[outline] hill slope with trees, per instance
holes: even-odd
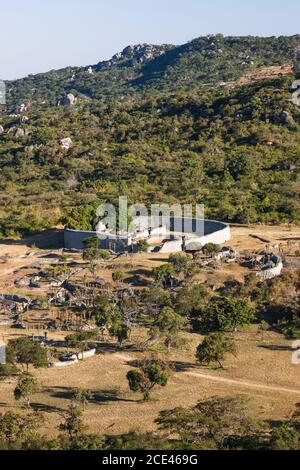
[[[98,201],[115,201],[120,194],[129,196],[130,202],[164,202],[205,203],[207,216],[238,223],[297,223],[300,219],[299,189],[300,109],[291,102],[291,86],[296,77],[292,71],[293,60],[300,37],[262,38],[226,38],[218,35],[197,39],[183,46],[154,46],[144,45],[129,47],[109,61],[90,67],[66,69],[28,77],[8,84],[8,107],[1,110],[0,159],[0,229],[2,236],[22,234],[64,221],[71,215],[74,226],[80,227]],[[285,67],[284,72],[251,81],[251,73],[274,66]],[[76,101],[67,104],[63,101],[68,93],[72,93]],[[249,81],[243,86],[239,80],[250,73]]]

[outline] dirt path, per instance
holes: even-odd
[[[237,386],[256,389],[257,390],[263,390],[271,392],[277,392],[300,395],[300,389],[294,389],[282,387],[274,385],[267,385],[261,384],[245,381],[241,381],[229,378],[219,377],[212,375],[190,371],[183,372],[183,374],[192,377],[203,379],[209,381],[218,382],[229,385],[233,386]],[[121,359],[127,362],[133,361],[134,357],[126,354],[120,353],[114,353],[114,357]],[[182,373],[175,375],[178,377],[183,376]]]
[[[114,353],[113,356],[117,358],[121,359],[127,362],[133,361],[135,357],[131,356],[121,353]]]
[[[0,269],[0,278],[14,273],[16,271],[20,270],[25,267],[29,266],[29,265],[34,263],[34,262],[38,260],[30,258],[32,259],[28,260],[24,260],[19,262],[15,262],[11,263],[12,265],[8,268],[2,269],[2,266]]]
[[[215,375],[210,375],[199,373],[189,371],[184,373],[185,375],[210,381],[225,383],[225,384],[238,386],[257,389],[258,390],[264,390],[272,392],[279,392],[292,394],[296,394],[300,395],[300,389],[293,389],[276,386],[272,386],[254,383],[246,381],[240,381],[232,379],[214,376]]]

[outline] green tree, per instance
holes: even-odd
[[[225,358],[226,354],[236,354],[236,348],[235,343],[231,340],[227,338],[222,334],[218,333],[215,333],[208,335],[198,347],[196,353],[196,358],[199,364],[206,366],[208,366],[214,363],[218,364],[220,368],[224,368],[223,367],[222,363]]]
[[[183,328],[185,324],[185,320],[170,307],[165,307],[158,316],[154,322],[151,331],[151,336],[157,334],[165,338],[165,343],[167,347],[169,352],[170,352],[172,345],[174,344],[179,333]]]
[[[193,261],[192,257],[188,255],[177,253],[179,254],[176,254],[170,255],[169,259],[169,263],[172,265],[174,270],[177,275],[182,275],[186,279],[190,277],[195,271],[196,269],[196,265]]]
[[[9,364],[9,363],[7,364],[0,364],[0,380],[9,377],[13,377],[18,375],[19,374],[19,370],[18,369],[14,364]]]
[[[169,264],[165,264],[153,269],[153,274],[155,279],[158,283],[164,287],[166,287],[171,283],[171,279],[175,276],[175,272],[173,267]]]
[[[114,306],[109,305],[104,308],[103,311],[98,313],[96,321],[98,326],[104,331],[105,327],[107,329],[111,337],[116,337],[121,347],[125,340],[129,339],[130,333],[130,320],[126,321],[126,305],[127,301],[124,299],[120,303],[124,309],[125,316],[118,305]]]
[[[77,403],[82,406],[82,409],[85,410],[85,409],[89,403],[93,396],[92,392],[90,390],[86,390],[81,388],[76,388],[75,390],[74,388],[72,395],[72,399]]]
[[[195,331],[205,332],[226,331],[235,331],[239,328],[243,328],[251,324],[251,322],[255,320],[256,316],[255,310],[247,299],[220,297],[213,297],[208,303],[203,305],[198,311],[194,312],[192,319],[192,324]]]
[[[7,357],[7,362],[13,364],[20,364],[24,367],[25,366],[28,372],[29,368],[29,364],[36,368],[40,368],[48,366],[48,359],[47,350],[37,341],[35,341],[27,337],[20,338],[9,340],[6,351]]]
[[[273,428],[271,432],[270,447],[271,450],[285,451],[290,450],[300,450],[300,432],[290,423],[284,423],[279,426],[274,428]]]
[[[13,443],[18,443],[18,448],[20,448],[20,442],[25,439],[27,439],[31,436],[35,435],[42,421],[41,415],[37,413],[25,415],[12,412],[10,411],[0,415],[0,442],[4,441],[8,443],[8,447],[12,446]]]
[[[140,299],[143,306],[151,316],[157,317],[160,311],[163,307],[167,306],[171,307],[173,302],[173,298],[169,291],[167,291],[161,287],[157,287],[153,286],[148,289],[145,289],[141,294]]]
[[[125,273],[121,271],[116,271],[112,273],[112,278],[114,282],[118,283],[122,283],[125,277]]]
[[[65,344],[67,348],[76,348],[80,350],[81,352],[86,350],[87,347],[89,347],[89,342],[96,339],[98,333],[98,330],[90,331],[77,332],[73,334],[65,336]]]
[[[83,250],[83,260],[88,261],[98,261],[96,260],[106,261],[110,259],[111,257],[111,253],[107,250],[100,249],[98,248],[90,247]]]
[[[82,412],[80,408],[76,404],[72,403],[69,407],[66,414],[64,422],[60,426],[60,430],[66,433],[70,441],[75,441],[81,436],[82,436],[86,428],[82,420]]]
[[[127,378],[129,385],[130,390],[134,392],[139,392],[143,394],[143,400],[147,402],[150,398],[150,393],[153,388],[157,385],[164,387],[168,384],[168,373],[166,365],[160,361],[152,360],[148,360],[150,361],[145,361],[140,364],[138,369],[129,371],[127,374]]]
[[[195,406],[191,408],[178,408],[170,410],[165,410],[160,413],[160,417],[155,421],[159,426],[161,431],[167,432],[171,436],[178,435],[183,442],[198,445],[200,449],[212,449],[217,450],[235,448],[240,448],[249,445],[249,440],[255,448],[260,439],[264,434],[263,428],[250,417],[247,401],[242,397],[213,397],[208,400],[201,401]]]
[[[17,401],[24,399],[27,403],[28,408],[30,408],[30,404],[31,396],[39,391],[39,385],[37,380],[33,375],[28,373],[24,373],[19,377],[17,385],[15,389],[14,390],[14,396]]]
[[[130,332],[128,324],[126,324],[124,320],[121,312],[119,308],[117,307],[113,309],[113,314],[110,318],[111,323],[110,324],[108,328],[109,332],[112,337],[116,337],[118,341],[120,346],[122,346],[123,342],[127,340],[129,338],[129,334]]]
[[[211,315],[216,317],[220,330],[223,331],[231,330],[236,331],[239,327],[242,328],[249,325],[255,318],[255,311],[247,299],[238,299],[230,298],[232,299],[222,297],[213,302],[211,306]]]
[[[147,241],[145,240],[140,240],[137,242],[138,252],[141,253],[146,253],[148,250],[149,246]]]
[[[213,243],[207,243],[203,248],[203,252],[205,255],[213,257],[213,256],[218,254],[220,251],[220,246]]]

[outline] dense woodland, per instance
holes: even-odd
[[[70,68],[29,77],[7,84],[7,106],[2,108],[0,122],[0,232],[2,237],[21,235],[66,222],[74,228],[92,228],[93,209],[99,201],[115,201],[119,195],[128,195],[131,203],[173,202],[202,203],[206,205],[206,216],[236,223],[297,223],[300,219],[299,191],[300,109],[291,102],[291,86],[296,77],[293,73],[242,85],[224,86],[225,82],[238,80],[241,76],[264,67],[292,64],[300,36],[273,38],[226,38],[218,35],[197,39],[180,47],[143,45],[128,48],[110,60],[88,68]],[[57,105],[69,92],[77,99],[73,105]],[[63,148],[60,141],[65,138],[71,138],[70,149]]]

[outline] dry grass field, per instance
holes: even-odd
[[[141,403],[140,396],[129,391],[126,376],[127,371],[132,367],[132,361],[143,355],[126,349],[126,345],[121,351],[114,342],[104,344],[97,356],[64,369],[45,369],[34,371],[41,384],[41,391],[32,398],[34,410],[42,412],[46,416],[45,432],[50,435],[56,434],[63,413],[70,402],[70,394],[73,388],[80,387],[91,390],[94,394],[94,398],[84,413],[84,419],[90,431],[111,434],[121,433],[133,430],[155,430],[154,420],[161,410],[196,404],[198,400],[216,395],[224,396],[242,394],[250,398],[251,408],[257,417],[276,420],[288,416],[296,403],[300,403],[300,366],[292,365],[291,341],[286,340],[283,336],[271,332],[259,333],[255,325],[246,331],[237,333],[234,337],[238,347],[238,357],[229,357],[224,370],[216,370],[209,368],[201,368],[195,364],[195,350],[201,339],[201,335],[184,333],[185,344],[180,349],[168,354],[162,349],[154,352],[171,363],[173,369],[167,388],[155,388],[151,402]],[[0,257],[7,256],[6,262],[0,265],[0,293],[23,292],[14,286],[15,277],[20,275],[20,270],[27,270],[43,256],[43,248],[31,248],[28,242],[12,241],[0,243]],[[274,244],[280,243],[286,248],[291,241],[297,251],[300,239],[300,227],[264,227],[260,226],[251,228],[233,227],[230,245],[239,250],[264,250],[266,241],[260,241],[257,236]],[[147,284],[151,269],[167,261],[168,256],[144,254],[118,258],[111,269],[101,270],[101,276],[110,281],[114,269],[121,269],[131,276],[139,274]],[[236,265],[225,265],[221,271],[205,271],[200,277],[201,282],[206,281],[213,284],[220,284],[229,279],[242,279],[247,270]],[[0,412],[21,409],[19,404],[13,399],[14,379],[0,381]],[[36,334],[37,330],[21,331],[0,325],[0,339],[7,339],[25,334]],[[135,330],[131,343],[146,336],[144,330]],[[49,332],[49,338],[58,339],[65,335],[60,332]],[[34,251],[34,256],[23,256]],[[73,255],[75,259],[79,262],[79,255]]]
[[[33,406],[35,410],[44,412],[46,417],[45,431],[51,435],[55,433],[63,412],[70,402],[70,394],[73,388],[79,387],[91,390],[95,397],[84,413],[86,423],[91,431],[116,434],[134,430],[151,430],[156,428],[153,422],[160,410],[192,405],[201,399],[217,395],[223,396],[239,394],[243,394],[251,399],[250,404],[254,414],[263,418],[276,420],[288,416],[296,403],[300,403],[300,367],[291,364],[291,342],[285,340],[280,336],[273,333],[264,333],[263,339],[254,327],[252,330],[235,336],[238,347],[238,357],[227,358],[225,370],[216,370],[196,366],[194,356],[196,347],[202,339],[199,335],[185,334],[186,344],[181,351],[168,355],[162,352],[158,355],[171,362],[173,369],[167,388],[158,388],[154,390],[152,400],[146,403],[139,402],[140,397],[129,391],[126,379],[126,372],[132,367],[131,362],[138,357],[142,357],[141,353],[118,351],[117,345],[113,344],[106,345],[102,354],[64,369],[43,369],[35,372],[42,386],[41,392],[33,397]],[[15,381],[11,379],[0,384],[0,400],[1,412],[20,409],[20,405],[14,401],[13,392]],[[11,332],[2,328],[1,336],[11,336]],[[54,333],[49,337],[58,337]]]

